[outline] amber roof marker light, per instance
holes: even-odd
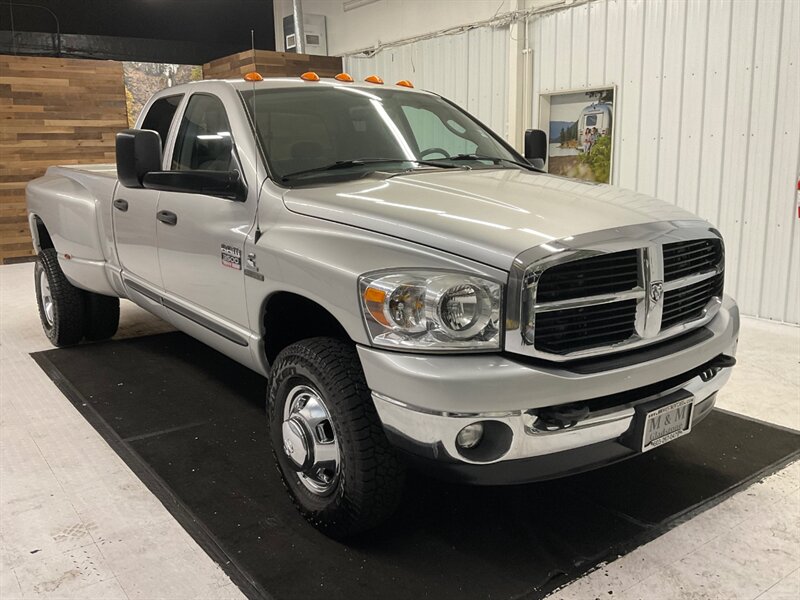
[[[347,73],[339,73],[333,78],[339,81],[346,82],[354,82],[354,80],[352,76]]]
[[[382,84],[385,82],[379,76],[375,75],[371,75],[367,77],[366,77],[364,81],[375,84]]]
[[[311,71],[310,71],[303,73],[300,77],[301,79],[305,81],[316,82],[320,80],[320,79],[319,75],[315,72]]]
[[[263,77],[257,72],[247,72],[243,77],[245,81],[255,82],[262,81]]]
[[[414,88],[414,85],[408,80],[403,80],[397,81],[395,85],[410,88]]]

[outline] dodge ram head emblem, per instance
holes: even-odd
[[[659,282],[651,282],[649,289],[649,295],[650,299],[654,302],[658,302],[661,298],[663,294],[663,282],[657,281]]]

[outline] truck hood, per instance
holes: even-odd
[[[547,242],[594,231],[659,221],[698,220],[694,215],[667,203],[642,194],[603,184],[592,184],[550,175],[513,169],[470,170],[424,171],[382,179],[370,178],[312,188],[296,188],[284,193],[284,203],[291,211],[373,231],[433,247],[506,270],[520,252]]]

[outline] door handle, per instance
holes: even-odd
[[[177,223],[177,215],[170,211],[159,211],[157,214],[157,219],[161,222],[174,227]]]
[[[123,199],[115,199],[113,202],[114,207],[123,212],[126,212],[128,209],[128,201]]]

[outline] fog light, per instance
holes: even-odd
[[[475,448],[480,442],[483,436],[484,429],[482,423],[473,423],[463,428],[458,434],[456,438],[456,442],[459,447],[465,449]]]

